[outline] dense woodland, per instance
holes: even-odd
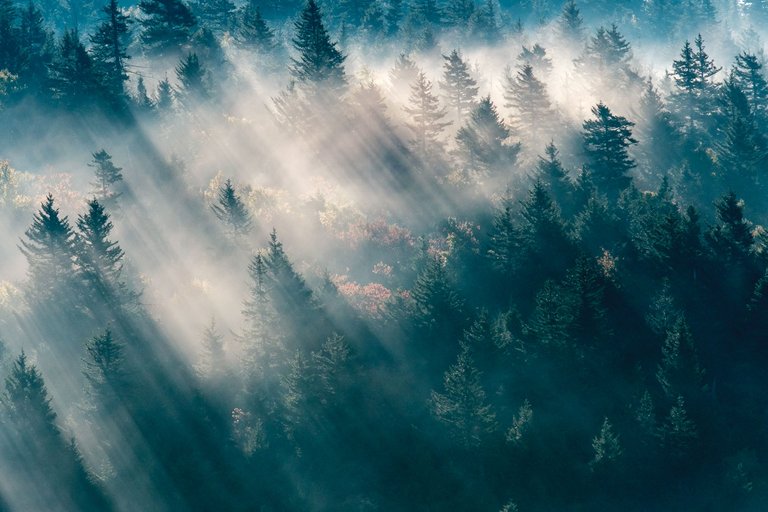
[[[724,0],[247,0],[140,0],[0,0],[0,510],[5,511],[282,511],[466,510],[471,511],[762,511],[768,506],[768,205],[768,86],[760,28],[768,21],[768,3]]]

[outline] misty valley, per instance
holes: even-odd
[[[757,0],[0,0],[0,512],[11,511],[543,511],[762,511],[768,509],[768,191],[768,58],[765,51],[768,2]]]

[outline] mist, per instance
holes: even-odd
[[[247,2],[162,0],[65,2],[0,0],[0,441],[0,510],[495,510],[763,510],[768,502],[766,352],[768,93],[763,27],[768,13],[763,4],[725,1],[560,1],[380,0]]]

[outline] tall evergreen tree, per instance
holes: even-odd
[[[20,86],[33,95],[42,93],[47,85],[48,68],[52,61],[55,51],[55,46],[52,34],[45,26],[42,12],[31,0],[25,8],[21,10],[19,25],[19,42],[21,50],[21,61],[19,71],[19,78]]]
[[[508,68],[505,73],[504,91],[505,107],[511,110],[511,128],[519,135],[529,140],[538,142],[547,137],[551,130],[552,111],[545,84],[535,76],[531,65],[526,64],[522,66],[514,79]]]
[[[678,396],[682,396],[690,402],[699,398],[704,385],[703,380],[704,372],[700,365],[695,344],[686,319],[681,315],[666,334],[666,338],[662,347],[662,359],[657,369],[656,376],[661,387],[668,398],[674,399]]]
[[[227,227],[234,235],[243,235],[248,233],[252,226],[252,215],[240,197],[236,192],[231,180],[227,179],[224,185],[220,187],[218,194],[218,199],[217,204],[212,205],[211,208],[215,214]]]
[[[103,10],[107,17],[90,38],[92,46],[91,50],[96,70],[100,77],[109,99],[119,101],[125,97],[125,82],[128,78],[126,70],[126,62],[129,58],[126,51],[128,32],[128,16],[124,14],[118,5],[117,0],[110,0],[108,4]]]
[[[185,45],[189,43],[193,29],[197,23],[192,11],[182,0],[143,0],[138,3],[144,17],[139,21],[142,26],[141,41],[147,50],[158,55],[177,55]]]
[[[745,51],[736,56],[736,60],[733,70],[733,74],[732,78],[737,86],[742,90],[746,97],[750,107],[751,112],[758,124],[763,130],[768,127],[768,85],[764,75],[763,64],[756,55]]]
[[[519,144],[508,144],[509,130],[498,114],[497,109],[488,95],[480,101],[472,110],[470,118],[466,124],[460,128],[456,136],[457,152],[465,171],[481,178],[489,178],[498,181],[499,177],[508,178],[519,152]]]
[[[321,12],[315,0],[309,0],[294,25],[296,35],[293,40],[293,45],[298,54],[298,58],[292,58],[291,74],[297,83],[303,87],[310,96],[316,99],[336,100],[344,93],[347,83],[344,67],[345,56],[337,49],[336,44],[332,42],[323,22]]]
[[[262,15],[258,0],[249,0],[238,12],[238,20],[236,33],[236,37],[239,44],[247,48],[266,54],[274,50],[276,46],[275,35],[274,31],[269,26]]]
[[[476,81],[471,76],[467,65],[462,58],[457,50],[453,50],[449,55],[443,55],[444,63],[443,81],[440,82],[440,86],[448,102],[449,107],[456,112],[456,119],[459,124],[462,124],[465,116],[474,106],[478,92]]]
[[[571,216],[574,212],[574,186],[559,158],[559,153],[553,141],[545,147],[545,155],[538,157],[535,176],[537,181],[541,182],[556,204],[558,204],[563,214],[567,217]]]
[[[411,87],[411,93],[408,106],[404,108],[405,112],[411,116],[411,121],[408,126],[413,134],[412,143],[422,157],[428,158],[438,152],[441,145],[439,138],[446,127],[451,123],[441,121],[446,115],[446,109],[440,106],[438,98],[432,91],[432,84],[421,71]]]
[[[51,93],[55,101],[67,109],[78,109],[101,98],[102,90],[98,74],[94,66],[93,60],[80,40],[77,31],[71,30],[65,32],[59,44],[57,53],[51,64],[49,76]]]
[[[198,103],[204,101],[210,97],[209,76],[208,71],[200,61],[196,53],[189,53],[186,57],[181,60],[175,69],[177,79],[180,85],[176,95],[180,102],[188,108],[192,108]]]
[[[126,399],[130,386],[125,361],[124,346],[116,340],[110,330],[106,329],[103,334],[92,337],[85,345],[84,374],[88,382],[90,395],[98,402],[98,407],[106,414],[114,413],[115,409]]]
[[[118,167],[113,163],[111,154],[102,149],[92,154],[93,160],[87,165],[94,169],[95,182],[92,183],[94,195],[103,205],[114,206],[116,200],[121,194],[117,189],[123,181],[122,168]]]
[[[638,142],[632,136],[631,128],[635,125],[622,116],[614,115],[606,105],[600,103],[591,109],[595,119],[586,120],[583,124],[583,131],[584,145],[592,178],[598,190],[613,199],[630,184],[631,179],[627,174],[635,165],[634,160],[629,156],[628,151],[629,146]]]
[[[564,5],[562,9],[561,14],[558,20],[558,34],[564,41],[573,44],[581,44],[584,39],[584,23],[581,15],[580,10],[576,4],[575,0],[568,0]]]
[[[465,447],[469,448],[479,446],[487,435],[495,431],[497,427],[495,415],[487,401],[486,394],[481,383],[481,374],[475,365],[470,347],[464,343],[456,361],[444,374],[443,393],[433,391],[431,397],[431,406],[434,416],[448,426],[452,435]]]

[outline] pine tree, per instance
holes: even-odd
[[[194,107],[196,103],[203,101],[210,97],[209,87],[208,82],[209,78],[207,69],[201,63],[196,53],[189,53],[186,57],[181,60],[175,69],[177,79],[180,85],[176,95],[180,102],[188,108]]]
[[[229,31],[233,24],[236,8],[233,2],[229,0],[197,0],[190,5],[194,15],[201,21],[199,22],[218,34]]]
[[[584,23],[579,9],[576,4],[575,0],[569,0],[564,4],[558,23],[558,33],[562,40],[570,44],[580,44],[584,39]]]
[[[457,152],[466,172],[484,178],[490,178],[507,177],[515,164],[519,150],[519,144],[508,144],[509,130],[498,114],[496,107],[488,96],[483,98],[472,110],[470,118],[466,124],[460,128],[456,136]]]
[[[128,23],[129,19],[118,6],[117,0],[110,0],[108,4],[103,10],[107,17],[90,39],[92,45],[91,50],[96,71],[100,75],[103,86],[107,92],[108,98],[114,101],[121,101],[125,96],[125,82],[128,78],[126,70],[126,62],[129,58],[126,51],[126,40],[128,36]]]
[[[84,374],[87,380],[91,396],[98,401],[98,405],[105,414],[112,413],[127,396],[129,385],[125,364],[124,346],[116,340],[110,330],[106,329],[103,334],[91,338],[85,345]]]
[[[734,66],[732,79],[745,95],[749,104],[751,113],[760,127],[764,130],[768,125],[768,84],[766,81],[763,70],[763,65],[755,54],[751,53],[745,51],[736,56],[736,61]]]
[[[196,367],[197,374],[202,378],[208,381],[214,381],[225,372],[226,362],[226,356],[224,348],[224,338],[219,331],[214,317],[212,317],[210,323],[204,328],[203,335],[202,346],[199,361]]]
[[[114,226],[104,208],[97,200],[93,199],[87,202],[88,208],[86,213],[78,216],[77,224],[78,230],[77,237],[78,261],[82,273],[91,286],[98,303],[105,303],[109,305],[125,306],[134,301],[138,298],[138,294],[131,289],[122,277],[124,252],[116,241],[112,241],[109,237]]]
[[[301,85],[312,98],[336,101],[345,91],[347,84],[347,80],[344,69],[345,56],[337,49],[336,44],[332,42],[322,20],[322,14],[315,0],[309,0],[294,25],[296,35],[293,40],[293,46],[300,56],[292,59],[291,73],[297,84]]]
[[[614,463],[622,456],[623,452],[618,435],[613,432],[613,428],[607,417],[606,417],[597,436],[593,437],[592,444],[594,455],[592,460],[589,465],[593,471],[606,465]]]
[[[94,168],[94,176],[96,181],[92,185],[94,188],[94,196],[104,205],[110,205],[114,206],[117,198],[122,194],[115,189],[123,181],[122,168],[116,166],[112,160],[112,156],[103,149],[92,154],[93,160],[87,166]]]
[[[147,50],[157,55],[176,55],[190,40],[193,29],[197,23],[192,11],[182,0],[141,0],[138,5],[144,17],[140,20],[143,30],[141,34],[141,41]]]
[[[413,135],[412,144],[423,158],[428,158],[439,150],[442,144],[439,138],[443,130],[452,123],[442,121],[446,114],[445,108],[441,107],[437,96],[432,93],[432,84],[423,72],[419,72],[416,79],[411,87],[411,94],[409,100],[409,106],[404,108],[405,112],[410,115],[412,120],[408,125]]]
[[[700,366],[696,349],[690,329],[685,318],[681,315],[668,332],[662,348],[662,359],[656,373],[657,380],[668,398],[673,399],[678,396],[683,396],[689,401],[698,399],[703,387],[703,379],[704,373]]]
[[[154,102],[158,111],[163,112],[168,112],[173,108],[174,102],[174,96],[173,89],[166,75],[166,77],[158,83],[155,95]]]
[[[52,33],[45,28],[43,15],[40,9],[30,1],[26,8],[22,9],[19,24],[19,43],[21,50],[21,61],[19,71],[19,85],[31,95],[41,94],[47,85],[48,69],[54,57],[55,49]]]
[[[19,35],[16,29],[17,13],[13,0],[0,0],[0,69],[12,72],[17,72],[19,67],[21,55],[21,51]]]
[[[728,192],[715,203],[719,224],[712,227],[706,235],[706,239],[709,245],[714,251],[719,261],[729,266],[750,261],[754,244],[754,239],[751,225],[744,215],[743,211],[744,205],[733,192]]]
[[[432,411],[436,418],[448,426],[452,435],[465,447],[469,448],[479,446],[485,437],[497,429],[495,414],[486,400],[486,395],[481,384],[481,373],[476,367],[468,345],[464,344],[455,363],[444,373],[443,393],[433,391],[430,399]]]
[[[22,239],[20,248],[29,263],[29,274],[32,280],[31,289],[34,294],[45,297],[53,293],[56,287],[69,282],[74,271],[75,237],[66,216],[60,218],[59,210],[54,207],[54,198],[50,193],[41,205],[41,209],[33,217],[33,223],[25,233],[26,239]]]
[[[474,107],[478,91],[476,81],[470,76],[468,66],[462,59],[457,50],[453,50],[449,55],[443,55],[444,62],[443,69],[444,67],[443,81],[440,82],[440,86],[448,102],[449,107],[456,112],[457,123],[462,124],[465,114]]]
[[[635,125],[624,117],[614,115],[606,105],[600,103],[591,109],[595,119],[586,120],[583,124],[583,131],[584,145],[592,178],[598,190],[606,194],[612,199],[616,199],[619,193],[631,184],[631,178],[626,174],[636,165],[628,153],[629,146],[638,142],[632,136],[631,128]]]
[[[252,226],[252,215],[240,197],[236,192],[231,180],[227,179],[224,185],[220,187],[218,194],[218,199],[217,204],[212,205],[211,208],[217,217],[226,225],[228,230],[234,235],[244,235],[248,233]]]
[[[140,112],[151,112],[155,106],[153,100],[149,97],[147,89],[142,76],[139,76],[137,80],[136,90],[136,94],[133,99],[136,107]]]
[[[671,456],[678,458],[686,456],[693,447],[698,438],[698,434],[696,424],[690,419],[685,406],[685,401],[682,396],[678,396],[668,415],[659,429],[659,435],[665,448]]]
[[[545,147],[545,156],[539,156],[536,169],[535,179],[542,183],[545,189],[560,208],[562,212],[567,218],[575,213],[573,209],[574,203],[574,186],[559,158],[559,153],[553,141]]]
[[[93,61],[80,40],[77,31],[71,30],[65,32],[58,46],[58,51],[50,67],[49,82],[51,94],[55,101],[68,109],[78,109],[89,103],[93,105],[94,99],[101,98],[102,88]]]
[[[519,70],[516,77],[512,77],[508,68],[506,72],[504,90],[505,108],[511,109],[511,128],[520,136],[532,141],[540,141],[548,136],[553,127],[551,125],[552,111],[545,84],[535,76],[531,65],[525,64]]]
[[[266,54],[272,52],[276,46],[275,35],[274,31],[268,25],[263,17],[257,0],[249,0],[238,12],[238,22],[236,32],[236,38],[239,44],[247,48]]]
[[[389,72],[389,78],[393,92],[404,97],[406,93],[410,93],[411,89],[418,78],[421,72],[416,63],[412,60],[408,54],[401,53],[396,60],[394,66]]]

